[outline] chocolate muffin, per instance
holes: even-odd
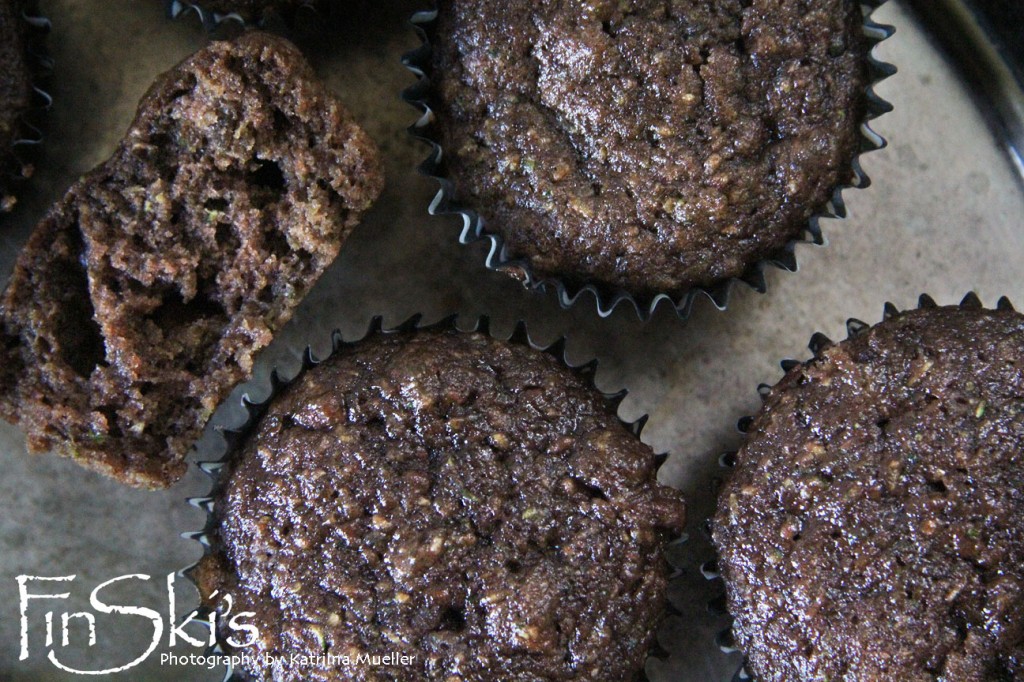
[[[237,41],[213,43],[159,78],[141,101],[136,118],[111,158],[79,180],[36,227],[21,255],[0,306],[8,354],[0,396],[0,414],[24,427],[30,451],[56,450],[131,485],[159,487],[172,483],[185,471],[185,454],[220,401],[251,372],[253,360],[339,251],[340,244],[382,189],[381,165],[374,144],[317,79],[296,48],[279,38],[252,32]]]
[[[1024,317],[1011,309],[983,310],[972,296],[960,307],[927,308],[891,315],[887,320],[838,344],[823,343],[811,361],[793,367],[768,395],[737,458],[734,474],[721,493],[713,531],[739,648],[748,656],[748,670],[759,680],[928,680],[987,681],[1024,679]]]
[[[30,109],[32,98],[31,72],[26,53],[26,24],[23,19],[24,3],[18,0],[0,0],[0,213],[9,212],[17,202],[13,190],[12,181],[31,173],[31,168],[24,166],[14,153],[13,145],[23,134],[23,116]]]
[[[649,297],[662,292],[675,295],[741,275],[803,233],[810,217],[824,208],[837,187],[853,179],[851,163],[859,149],[859,126],[866,110],[867,60],[860,3],[850,0],[755,0],[705,0],[667,3],[653,0],[571,3],[525,0],[440,0],[432,41],[432,106],[436,108],[445,175],[454,181],[456,200],[480,213],[485,229],[502,237],[510,259],[524,259],[536,275]]]
[[[654,454],[617,416],[612,402],[549,354],[480,334],[435,330],[370,336],[310,370],[272,401],[253,432],[230,459],[213,502],[211,550],[193,573],[205,601],[212,605],[231,593],[234,613],[252,611],[260,636],[255,645],[237,652],[246,656],[245,673],[257,680],[582,680],[636,680],[666,603],[667,566],[662,554],[665,536],[681,532],[685,513],[680,494],[656,483]],[[368,664],[364,658],[390,655],[392,664]]]

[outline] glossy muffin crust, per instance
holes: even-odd
[[[855,338],[824,348],[810,362],[792,369],[772,390],[738,455],[734,474],[722,492],[713,528],[737,640],[749,660],[748,668],[758,680],[955,680],[959,682],[1008,681],[1024,677],[1024,316],[1009,310],[947,307],[901,312]]]
[[[663,292],[674,294],[743,274],[751,265],[770,256],[805,230],[809,216],[824,207],[837,186],[850,180],[866,98],[866,51],[859,3],[849,0],[714,0],[557,2],[553,0],[441,0],[433,43],[432,106],[437,107],[438,137],[444,150],[444,174],[454,179],[457,199],[482,215],[485,229],[503,237],[511,258],[525,258],[538,275],[552,275],[574,284],[594,283],[644,296]]]
[[[545,353],[476,333],[423,331],[412,334],[374,335],[312,369],[273,400],[255,430],[232,459],[222,488],[215,496],[211,552],[195,573],[204,599],[216,606],[215,590],[233,595],[235,611],[253,611],[261,636],[256,645],[236,652],[252,657],[267,653],[274,664],[245,671],[257,680],[376,680],[484,682],[494,680],[634,680],[642,668],[655,626],[665,610],[667,567],[662,554],[665,537],[681,532],[685,512],[680,494],[656,483],[654,454],[616,417],[614,407],[584,379]],[[359,656],[409,656],[405,664],[367,665]],[[295,663],[295,654],[309,656],[309,663]]]

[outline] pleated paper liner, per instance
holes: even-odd
[[[259,8],[253,13],[236,11],[230,12],[218,11],[216,2],[199,0],[165,0],[165,12],[170,19],[182,19],[194,13],[199,19],[204,29],[214,38],[228,38],[248,28],[260,28],[291,38],[298,28],[311,26],[318,23],[324,13],[330,12],[332,0],[312,0],[267,2],[265,8]]]
[[[729,615],[722,576],[719,571],[717,559],[708,559],[701,567],[701,572],[709,582],[708,610],[713,616],[731,619]],[[716,635],[715,644],[724,655],[741,653],[730,625]],[[834,343],[823,333],[817,332],[812,335],[807,347],[815,358],[826,348]],[[867,332],[873,326],[854,317],[846,321],[847,340],[856,338]],[[958,306],[966,310],[978,310],[984,307],[980,299],[973,291],[963,297]],[[737,451],[729,451],[720,456],[719,464],[726,478],[736,463]],[[917,309],[930,309],[939,307],[933,298],[923,293],[919,298]],[[737,421],[737,430],[742,434],[747,434],[754,420],[754,416],[745,416]],[[902,313],[894,304],[888,302],[884,304],[882,320],[887,320]],[[744,664],[734,673],[733,682],[743,682],[753,679]],[[780,361],[781,370],[786,373],[807,363],[791,359]],[[757,391],[763,402],[768,398],[773,386],[763,383],[758,386]],[[1015,310],[1012,304],[1006,296],[999,298],[996,310]],[[703,529],[710,541],[712,519],[705,519]],[[715,485],[720,487],[721,479]]]
[[[52,103],[52,98],[45,88],[46,81],[53,71],[53,62],[45,48],[45,39],[50,30],[50,21],[39,13],[35,2],[27,2],[22,5],[22,14],[24,47],[31,80],[32,98],[27,109],[19,115],[10,153],[0,156],[0,173],[4,177],[0,183],[0,216],[14,208],[17,199],[15,191],[34,174],[33,160],[35,148],[43,143],[42,119]],[[4,192],[12,192],[7,197]]]
[[[326,360],[315,357],[308,345],[296,376],[283,378],[276,369],[270,375],[270,394],[265,400],[256,403],[243,395],[242,406],[247,416],[243,424],[236,428],[220,429],[223,456],[218,460],[201,462],[197,466],[212,479],[211,491],[207,496],[189,499],[188,503],[208,513],[203,530],[181,534],[184,538],[196,541],[203,547],[203,557],[215,552],[210,536],[216,531],[217,523],[213,513],[216,496],[225,482],[232,459],[246,439],[254,430],[268,406],[286,387],[292,384],[307,371]],[[547,345],[539,344],[532,339],[523,321],[517,322],[510,336],[499,336],[492,333],[488,316],[473,319],[471,328],[463,329],[458,326],[458,316],[452,315],[434,324],[420,325],[421,316],[417,315],[396,327],[384,329],[382,317],[374,318],[365,334],[356,339],[344,339],[337,330],[332,336],[330,357],[375,335],[435,330],[450,330],[466,333],[478,332],[500,341],[527,346],[553,356],[562,365],[584,378],[588,385],[597,390],[595,379],[598,363],[597,359],[581,364],[571,364],[566,356],[566,340],[564,336]],[[667,660],[675,646],[659,637],[667,630],[666,624],[669,619],[677,617],[679,611],[666,600],[664,620],[648,653],[648,664],[652,659]],[[639,439],[648,418],[643,416],[631,422],[618,420]],[[628,392],[623,390],[612,394],[600,392],[610,407],[616,411]],[[196,621],[209,626],[207,619],[211,612],[207,606],[200,606],[192,612]],[[200,561],[177,573],[199,587],[195,573]],[[243,673],[229,668],[223,678],[225,682],[239,682],[248,679]],[[673,548],[686,540],[685,535],[670,540],[666,545],[664,555],[668,563]],[[218,643],[207,650],[206,655],[226,655],[227,651],[218,637]],[[668,454],[654,454],[656,473],[667,459]],[[676,568],[669,575],[670,583],[681,575]],[[645,681],[651,679],[644,673],[641,679]]]
[[[860,166],[860,155],[886,147],[886,141],[871,129],[869,122],[893,108],[873,91],[876,84],[897,72],[893,65],[879,61],[873,55],[874,47],[894,33],[894,28],[871,21],[871,12],[886,0],[865,1],[864,30],[868,45],[867,62],[869,83],[866,95],[865,115],[859,126],[860,143],[851,165],[851,180],[833,189],[830,201],[816,210],[799,236],[791,240],[777,252],[749,266],[742,276],[724,280],[713,285],[695,287],[678,296],[665,293],[642,297],[597,283],[575,284],[558,277],[541,276],[533,272],[528,262],[510,256],[500,236],[488,230],[478,212],[460,202],[458,189],[452,179],[445,175],[442,164],[444,150],[430,129],[437,116],[431,102],[431,37],[437,21],[437,10],[419,12],[411,18],[422,45],[406,54],[402,61],[418,80],[403,93],[403,98],[423,113],[410,130],[413,135],[431,146],[431,152],[418,170],[435,180],[440,187],[428,208],[430,215],[458,216],[463,224],[459,242],[466,245],[484,240],[488,247],[484,265],[489,269],[504,272],[519,280],[526,288],[539,291],[554,290],[562,307],[569,308],[590,298],[599,316],[608,317],[620,304],[632,308],[641,320],[648,319],[659,305],[672,305],[681,318],[687,318],[697,297],[704,295],[721,311],[727,307],[731,288],[739,281],[762,294],[768,290],[763,270],[769,265],[793,272],[797,270],[796,248],[798,244],[826,244],[821,225],[822,218],[842,218],[847,215],[842,193],[846,188],[867,188],[871,182]]]

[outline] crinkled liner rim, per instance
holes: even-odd
[[[727,279],[709,286],[694,287],[676,299],[666,292],[639,299],[621,289],[611,289],[603,285],[589,284],[579,287],[558,278],[534,275],[526,259],[514,259],[510,257],[500,236],[487,230],[479,213],[459,203],[452,180],[441,174],[442,146],[428,134],[428,128],[437,118],[430,104],[431,46],[429,32],[437,18],[437,10],[422,11],[413,15],[411,21],[422,45],[403,56],[403,64],[418,78],[417,82],[402,92],[402,98],[423,113],[409,129],[412,136],[431,145],[431,153],[418,167],[419,172],[435,180],[440,187],[427,210],[432,215],[456,215],[462,219],[463,226],[459,240],[463,245],[485,240],[490,243],[484,266],[491,270],[502,271],[521,280],[526,288],[541,291],[553,288],[562,307],[568,309],[585,297],[592,297],[600,318],[610,316],[619,304],[631,306],[641,320],[648,319],[662,301],[672,305],[683,320],[688,317],[698,296],[703,294],[720,310],[726,310],[731,289],[736,282],[742,282],[759,293],[768,291],[763,270],[768,264],[790,272],[798,270],[795,246],[806,243],[822,246],[827,243],[820,225],[821,218],[845,218],[847,214],[842,192],[849,188],[867,188],[871,181],[861,167],[860,158],[863,154],[887,147],[887,141],[870,128],[869,122],[892,110],[893,106],[875,93],[874,86],[897,72],[895,65],[877,60],[873,53],[877,45],[894,34],[895,27],[874,22],[870,15],[887,0],[861,0],[863,26],[868,45],[867,56],[869,82],[866,93],[865,115],[859,126],[860,143],[851,163],[853,181],[837,186],[823,208],[810,217],[803,231],[774,254],[755,263],[740,276]]]
[[[833,341],[821,332],[815,332],[807,345],[813,356],[812,360],[803,362],[786,358],[779,363],[785,374],[796,368],[805,366],[815,358],[826,348],[833,345]],[[926,293],[919,296],[917,307],[902,311],[889,301],[884,304],[882,322],[907,311],[917,309],[933,309],[939,307],[935,300]],[[730,625],[716,635],[715,641],[720,651],[726,654],[740,652],[733,635],[730,616]],[[873,326],[856,318],[846,320],[847,340],[855,339],[868,331]],[[704,562],[699,570],[708,581],[716,581],[724,587],[724,581],[719,571],[716,558]],[[729,617],[725,594],[708,601],[708,611],[718,617]],[[984,305],[975,292],[971,291],[964,296],[957,306],[965,310],[984,310]],[[719,465],[725,475],[735,467],[737,451],[727,451],[719,457]],[[737,431],[746,435],[755,417],[747,415],[739,419],[736,425]],[[746,682],[752,679],[745,662],[733,677],[733,682]],[[762,382],[756,389],[763,403],[768,398],[773,386]],[[1004,296],[997,300],[996,310],[1015,310],[1009,298]],[[707,518],[702,525],[703,532],[710,541],[712,518]]]
[[[223,23],[233,22],[243,27],[263,27],[265,22],[261,19],[254,24],[247,23],[239,13],[221,13],[205,10],[202,6],[202,1],[182,0],[164,0],[167,17],[175,20],[188,15],[191,12],[196,12],[205,30],[209,33],[215,32]],[[306,8],[315,11],[315,0],[305,0],[299,8]]]
[[[374,335],[449,329],[464,333],[482,333],[496,340],[520,344],[553,356],[561,364],[584,378],[588,385],[596,389],[616,412],[628,393],[626,388],[614,393],[602,392],[595,384],[599,361],[595,359],[582,363],[572,364],[566,355],[567,337],[563,335],[548,345],[541,345],[531,339],[525,321],[518,321],[510,335],[496,335],[490,328],[490,318],[484,315],[474,318],[470,328],[459,327],[460,315],[454,314],[433,323],[421,325],[422,316],[417,314],[395,327],[384,328],[382,315],[372,319],[365,333],[355,339],[345,339],[337,329],[331,336],[331,352],[322,359],[315,356],[311,346],[307,346],[302,355],[301,366],[291,378],[283,378],[276,367],[270,374],[270,394],[261,402],[253,402],[246,392],[240,400],[247,416],[243,424],[237,427],[216,429],[222,438],[217,448],[223,454],[218,460],[198,462],[197,467],[213,481],[208,495],[185,500],[191,505],[206,512],[207,518],[203,530],[182,533],[180,537],[198,542],[203,548],[203,557],[175,574],[199,587],[193,575],[200,561],[213,552],[209,536],[217,525],[213,513],[215,497],[223,483],[222,474],[233,456],[255,428],[271,401],[306,372],[344,349],[353,347]],[[682,614],[666,596],[664,612],[646,659],[668,660],[670,653],[656,637],[669,619]],[[688,536],[684,533],[665,542],[662,554],[669,566],[668,584],[682,576],[682,570],[670,561],[671,548],[686,542]],[[639,438],[648,420],[647,414],[631,422],[617,416],[621,424]],[[202,605],[183,616],[183,622],[189,618],[208,627],[209,609]],[[228,667],[222,682],[244,682],[248,678]],[[656,474],[668,458],[668,453],[654,453]],[[205,655],[226,655],[219,642],[205,651]],[[640,679],[645,682],[649,677],[644,669]]]
[[[27,163],[18,152],[20,147],[36,147],[44,142],[45,138],[37,119],[52,107],[53,97],[41,87],[40,82],[50,75],[53,69],[53,61],[44,45],[44,39],[51,29],[51,21],[40,13],[34,3],[28,3],[22,10],[21,18],[27,26],[24,48],[28,56],[28,63],[31,73],[32,101],[27,109],[20,114],[17,121],[19,129],[11,145],[12,156],[15,163],[22,168],[19,174],[5,172],[6,177],[14,183],[10,189],[14,191],[14,186],[28,179],[24,173]]]

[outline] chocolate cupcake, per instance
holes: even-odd
[[[376,146],[314,74],[297,49],[281,39],[254,31],[236,41],[212,43],[158,79],[140,103],[136,118],[111,158],[80,179],[37,225],[21,254],[0,304],[3,347],[7,354],[0,391],[0,415],[23,426],[30,451],[55,450],[132,486],[163,487],[177,480],[186,469],[185,455],[214,410],[236,383],[250,376],[254,355],[267,344],[338,252],[342,242],[382,189],[383,179]]]
[[[32,174],[32,168],[21,161],[15,153],[15,144],[25,139],[30,132],[25,122],[25,116],[33,107],[34,94],[32,61],[29,51],[29,44],[33,39],[25,15],[29,4],[21,0],[0,0],[0,213],[9,212],[16,204],[13,183]]]
[[[530,280],[554,279],[570,294],[589,286],[612,301],[626,292],[644,307],[668,295],[682,308],[695,288],[709,289],[740,276],[763,288],[760,263],[773,259],[792,264],[791,243],[809,229],[815,215],[842,213],[841,203],[831,204],[841,186],[865,183],[853,161],[866,146],[861,129],[862,121],[883,106],[869,94],[869,82],[876,77],[860,3],[849,0],[824,0],[810,9],[800,0],[767,3],[715,0],[688,3],[636,2],[569,3],[483,0],[442,0],[426,34],[430,47],[429,90],[409,95],[422,98],[437,118],[423,131],[442,148],[435,174],[450,181],[450,199],[476,224],[470,228],[499,237],[498,265]],[[715,295],[724,306],[724,290]]]
[[[972,293],[960,306],[938,307],[924,296],[922,309],[899,313],[889,305],[886,320],[872,328],[852,320],[850,339],[834,344],[816,335],[813,360],[793,366],[767,395],[762,410],[749,424],[747,441],[735,457],[735,471],[722,491],[713,527],[737,645],[748,657],[747,669],[758,680],[870,679],[988,681],[1024,678],[1024,411],[1024,318],[1003,302],[998,310],[984,310]]]
[[[656,457],[616,415],[614,403],[550,354],[483,334],[436,329],[370,335],[359,343],[342,345],[329,359],[307,371],[270,401],[258,423],[226,461],[210,504],[209,552],[191,572],[208,607],[230,593],[234,612],[251,612],[260,635],[253,646],[239,650],[245,680],[489,680],[638,679],[666,601],[667,566],[662,555],[665,536],[681,532],[685,510],[679,494],[656,483]],[[376,669],[365,661],[390,655],[392,663]]]

